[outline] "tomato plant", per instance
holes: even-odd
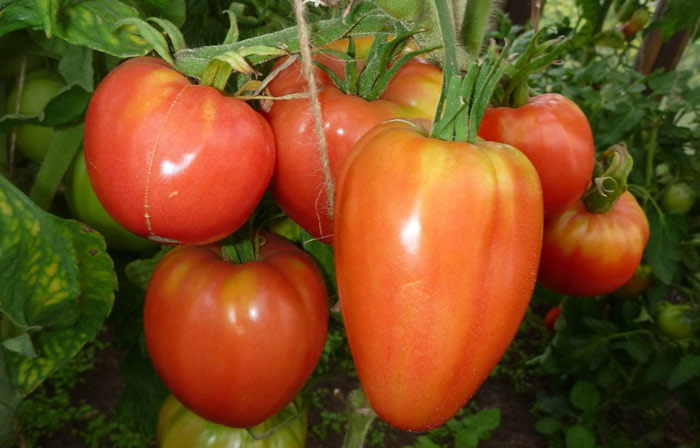
[[[592,133],[586,116],[574,102],[559,94],[542,94],[530,99],[529,103],[518,108],[499,107],[486,110],[478,135],[487,140],[510,144],[525,153],[537,170],[542,186],[545,214],[551,215],[561,211],[579,199],[589,185],[595,161],[595,156]]]
[[[323,88],[319,96],[332,181],[337,177],[347,156],[360,138],[370,129],[383,121],[398,117],[432,119],[440,92],[441,72],[436,66],[422,61],[412,60],[402,66],[389,84],[379,100],[369,101],[354,95],[345,94],[334,86],[329,76],[319,70],[318,80]],[[309,99],[294,99],[285,101],[276,101],[267,116],[275,135],[277,150],[275,174],[271,183],[271,191],[283,210],[309,233],[327,243],[332,243],[333,222],[328,208],[329,204]],[[298,63],[290,66],[277,76],[269,86],[272,94],[276,96],[305,90],[305,82]],[[335,59],[328,57],[318,58],[340,73],[344,66]]]
[[[561,311],[562,305],[560,304],[556,306],[549,309],[544,318],[544,323],[545,327],[551,331],[553,331],[557,320],[558,320]]]
[[[267,419],[287,405],[300,390],[315,367],[325,343],[327,328],[327,293],[320,273],[311,257],[286,240],[271,233],[264,233],[258,260],[237,265],[222,261],[220,248],[216,246],[186,246],[177,248],[165,255],[152,274],[146,294],[144,309],[144,328],[147,348],[156,371],[176,397],[186,406],[207,420],[233,427],[250,427]]]
[[[174,396],[170,395],[163,403],[159,414],[157,430],[158,448],[177,448],[181,447],[194,448],[304,448],[307,429],[307,419],[305,414],[289,422],[286,421],[303,412],[299,398],[293,401],[278,413],[252,428],[251,432],[257,436],[263,436],[269,431],[275,431],[265,438],[257,439],[253,438],[246,429],[233,428],[212,423],[185,408]],[[276,428],[286,422],[286,426]]]
[[[664,191],[661,197],[661,205],[665,212],[676,212],[683,215],[687,214],[693,206],[695,199],[695,192],[686,182],[680,182],[668,186]]]
[[[64,84],[59,76],[44,69],[40,69],[27,74],[19,101],[19,106],[17,110],[18,98],[18,85],[14,86],[9,95],[6,109],[8,113],[18,113],[24,115],[35,115],[41,113],[52,98],[63,88]],[[42,161],[52,142],[55,132],[53,128],[30,124],[24,124],[17,127],[16,132],[16,146],[20,153],[38,163]]]
[[[147,57],[130,60],[118,66],[99,84],[88,106],[85,124],[85,154],[90,180],[101,203],[115,220],[133,233],[158,242],[193,244],[203,244],[219,240],[237,230],[249,216],[261,198],[272,175],[275,157],[273,136],[266,121],[242,100],[222,95],[212,87],[192,85],[187,78],[157,58]]]
[[[619,297],[628,298],[636,297],[643,293],[651,286],[653,278],[651,267],[645,264],[640,264],[636,269],[634,273],[630,279],[618,289],[614,291],[614,294]]]
[[[539,260],[543,214],[540,185],[535,170],[525,156],[510,146],[491,142],[472,144],[426,138],[420,128],[403,121],[380,124],[363,137],[347,160],[339,179],[335,207],[335,260],[339,296],[348,340],[360,380],[372,407],[380,417],[398,428],[423,431],[440,425],[457,412],[488,375],[510,343],[528,305]]]
[[[127,251],[137,251],[146,249],[156,246],[153,242],[135,235],[122,227],[109,215],[99,201],[90,183],[86,170],[84,153],[81,149],[75,157],[70,167],[64,184],[67,204],[75,218],[89,225],[102,234],[110,248]]]
[[[675,304],[668,302],[663,302],[659,307],[656,319],[657,327],[662,334],[671,338],[680,339],[691,337],[698,328],[698,321],[693,319],[693,315],[691,308],[688,304]]]

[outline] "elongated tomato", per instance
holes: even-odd
[[[338,290],[349,343],[362,386],[373,408],[382,419],[403,430],[424,431],[440,425],[452,417],[478,388],[501,357],[514,336],[530,300],[539,261],[543,221],[541,189],[536,171],[525,156],[508,145],[489,142],[474,144],[451,142],[426,138],[416,126],[397,120],[376,127],[363,137],[348,158],[337,183],[335,213],[335,253]]]

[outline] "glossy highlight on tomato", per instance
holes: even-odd
[[[630,192],[624,192],[609,212],[604,214],[589,212],[580,200],[563,212],[546,220],[544,230],[542,257],[538,277],[538,281],[549,289],[562,294],[585,297],[607,294],[621,287],[632,277],[640,262],[649,237],[649,227],[646,215]]]
[[[575,103],[562,95],[549,93],[533,97],[528,104],[517,108],[500,107],[487,109],[479,130],[479,136],[486,140],[505,143],[515,147],[524,153],[536,168],[542,185],[545,214],[550,215],[560,212],[580,198],[589,185],[595,162],[595,151],[592,132],[586,116]]]
[[[516,332],[530,300],[539,261],[543,219],[541,190],[536,170],[523,154],[508,145],[491,142],[473,144],[429,139],[421,129],[403,120],[380,124],[363,137],[349,157],[338,180],[335,207],[335,256],[338,291],[349,344],[362,387],[373,409],[385,421],[403,430],[423,431],[437,427],[452,417],[478,388],[502,356]]]
[[[264,233],[258,260],[237,265],[222,260],[220,246],[181,246],[166,254],[157,265],[148,284],[144,308],[144,329],[147,349],[157,373],[174,395],[188,408],[207,420],[227,426],[248,427],[261,423],[282,409],[296,396],[315,368],[325,344],[327,331],[328,305],[327,293],[321,274],[310,256],[283,238],[270,233]]]
[[[100,201],[111,216],[131,232],[157,242],[176,244],[203,244],[217,241],[237,230],[250,215],[262,196],[271,178],[275,160],[274,137],[265,119],[244,102],[236,98],[224,96],[212,87],[192,85],[187,78],[157,58],[146,57],[129,60],[119,65],[100,83],[89,104],[85,122],[85,154],[90,180]]]

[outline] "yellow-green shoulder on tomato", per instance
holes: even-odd
[[[19,100],[19,108],[17,108],[19,85],[14,85],[9,95],[6,109],[7,113],[18,113],[22,115],[35,115],[41,113],[49,102],[64,86],[62,79],[56,74],[50,72],[45,69],[39,69],[27,74]],[[28,124],[17,126],[16,147],[21,154],[36,162],[41,163],[53,139],[55,133],[54,128]]]
[[[230,447],[251,448],[304,448],[307,429],[307,416],[303,415],[291,421],[263,439],[257,440],[252,437],[246,429],[227,427],[210,422],[200,417],[183,406],[174,396],[170,395],[163,404],[159,414],[157,428],[157,439],[159,448],[226,448]],[[285,408],[272,417],[250,429],[255,434],[261,436],[302,411],[300,401],[296,399]]]
[[[69,208],[76,219],[89,225],[101,233],[105,238],[109,248],[126,251],[139,251],[154,247],[155,243],[140,237],[128,231],[116,222],[106,211],[99,201],[88,178],[85,162],[84,152],[82,148],[76,155],[68,171],[65,181],[65,188],[66,200]]]

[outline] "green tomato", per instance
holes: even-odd
[[[691,337],[697,329],[699,323],[693,319],[693,314],[689,305],[685,304],[681,305],[673,304],[667,302],[660,304],[657,319],[657,327],[662,334],[671,338],[680,339]]]
[[[676,212],[683,215],[687,214],[693,206],[695,198],[695,192],[689,185],[683,182],[670,185],[664,192],[661,199],[661,205],[665,212]]]
[[[18,85],[14,86],[9,95],[6,109],[7,113],[18,113],[24,115],[35,115],[41,113],[49,102],[65,85],[57,75],[50,74],[44,68],[27,74],[19,103],[19,110],[17,110]],[[26,124],[17,127],[16,147],[20,153],[36,162],[41,163],[47,152],[55,134],[54,128],[35,125]]]
[[[658,183],[664,185],[669,184],[673,180],[673,176],[670,169],[669,165],[665,163],[661,163],[655,167],[655,173],[656,179]]]
[[[159,414],[157,428],[157,439],[159,448],[227,448],[231,447],[244,448],[303,448],[305,444],[307,425],[307,418],[305,414],[291,421],[267,437],[256,441],[245,429],[234,428],[211,423],[185,408],[174,396],[170,395],[163,404]],[[301,411],[299,400],[297,399],[275,415],[251,429],[254,434],[261,435],[266,433]]]
[[[105,238],[109,248],[126,251],[139,251],[154,247],[155,243],[140,237],[128,231],[116,222],[106,211],[98,199],[88,178],[85,162],[84,152],[82,148],[75,157],[68,171],[65,183],[65,191],[67,204],[76,219],[89,225],[101,233]]]

